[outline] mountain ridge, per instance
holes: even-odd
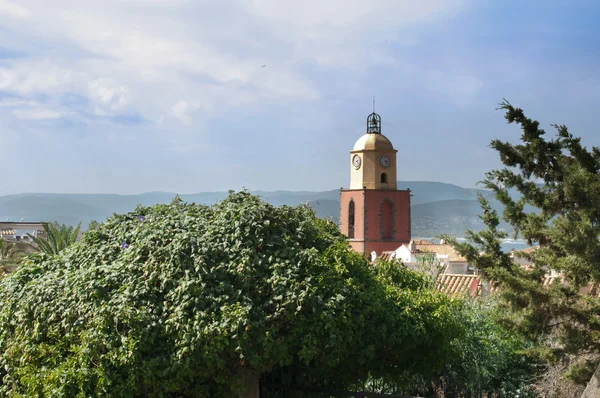
[[[149,206],[154,204],[170,202],[177,194],[173,192],[154,191],[137,194],[112,194],[96,193],[90,194],[28,193],[0,196],[0,220],[10,219],[14,221],[22,218],[26,221],[55,221],[73,225],[81,222],[84,230],[92,219],[101,222],[114,213],[124,213],[134,210],[137,205]],[[481,193],[488,198],[492,195],[490,191],[474,188],[464,188],[453,184],[430,181],[398,181],[398,189],[411,189],[412,232],[416,236],[422,236],[449,233],[459,236],[466,228],[478,229],[478,209],[477,194]],[[280,191],[248,190],[274,205],[296,205],[307,202],[314,209],[318,216],[331,219],[338,222],[340,190],[312,191]],[[209,191],[178,195],[185,201],[209,205],[222,200],[228,195],[228,191]]]

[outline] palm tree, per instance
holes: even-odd
[[[75,243],[78,237],[80,231],[81,223],[80,223],[75,227],[55,222],[56,223],[45,223],[43,224],[45,236],[33,236],[29,233],[28,235],[33,242],[35,248],[40,251],[48,254],[55,255]]]

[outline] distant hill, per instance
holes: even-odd
[[[0,220],[9,219],[13,221],[55,221],[73,225],[81,222],[84,230],[92,220],[102,221],[112,214],[132,211],[139,204],[146,206],[170,202],[177,194],[166,192],[151,192],[137,195],[93,194],[59,194],[37,193],[0,196]],[[481,223],[477,216],[481,212],[476,198],[478,191],[489,197],[490,192],[484,190],[465,188],[451,184],[421,181],[398,181],[398,189],[412,189],[411,205],[413,236],[434,236],[444,232],[461,237],[465,229],[480,229]],[[307,203],[314,208],[318,216],[332,219],[337,222],[339,217],[339,189],[321,192],[301,191],[251,191],[274,205],[297,205],[301,203]],[[184,201],[202,204],[213,204],[227,197],[228,192],[203,192],[201,193],[180,195]]]
[[[319,217],[332,219],[333,221],[337,223],[339,222],[340,200],[320,199],[307,202],[311,206]]]
[[[439,201],[456,200],[477,200],[477,193],[481,193],[487,196],[492,193],[489,191],[478,189],[465,188],[455,185],[446,183],[419,181],[398,181],[398,189],[412,189],[411,205],[418,205],[424,203],[430,203]]]
[[[463,200],[456,199],[420,204],[412,206],[411,211],[412,221],[413,219],[412,232],[413,236],[435,236],[441,233],[445,233],[455,236],[463,236],[465,230],[469,229],[477,231],[483,228],[483,224],[477,215],[481,214],[481,208],[478,200]],[[502,213],[502,207],[500,203],[493,198],[488,198],[493,209],[496,209],[501,216]],[[507,230],[511,230],[510,225],[502,222],[499,226]]]

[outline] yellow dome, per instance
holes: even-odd
[[[370,133],[372,134],[366,134],[359,138],[356,142],[353,149],[354,151],[361,150],[385,150],[387,149],[392,150],[393,146],[389,139],[382,134]]]

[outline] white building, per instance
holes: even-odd
[[[442,274],[474,274],[475,268],[468,264],[465,258],[461,256],[449,245],[442,241],[438,244],[425,240],[411,240],[408,244],[404,244],[394,251],[390,252],[384,252],[381,257],[384,259],[398,259],[406,266],[411,269],[415,269],[419,268],[419,264],[427,257],[432,257],[433,263],[440,265]]]
[[[526,269],[530,269],[534,266],[532,260],[526,257],[532,254],[539,249],[539,245],[536,246],[518,250],[512,249],[510,253],[510,256],[512,260]],[[563,276],[562,273],[552,269],[548,269],[548,278],[554,278]]]
[[[0,239],[15,241],[30,241],[29,234],[33,236],[45,236],[44,227],[43,223],[33,222],[13,222],[8,221],[4,222],[0,222]]]

